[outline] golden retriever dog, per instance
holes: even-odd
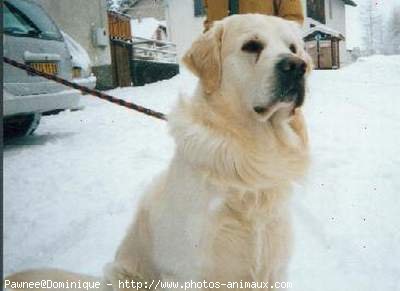
[[[285,280],[292,242],[289,203],[292,184],[304,176],[308,166],[309,158],[306,128],[301,110],[305,95],[306,79],[311,67],[310,59],[304,50],[300,29],[295,23],[271,16],[250,14],[232,16],[215,23],[212,28],[197,39],[183,58],[183,63],[200,79],[193,96],[182,96],[176,107],[169,116],[170,131],[176,142],[175,154],[166,171],[155,180],[142,200],[135,219],[117,252],[114,262],[106,266],[101,290],[129,290],[133,288],[120,282],[140,282],[143,290],[163,289],[160,282],[179,282],[187,289],[201,289],[198,284],[187,286],[188,282],[213,282],[226,290],[231,282],[264,282],[270,285]],[[7,278],[10,282],[37,281],[42,279],[95,281],[94,278],[56,270],[40,270],[18,273]]]

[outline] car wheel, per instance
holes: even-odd
[[[6,117],[4,120],[4,138],[11,138],[24,136],[33,134],[33,133],[37,128],[39,126],[41,115],[40,113],[36,113],[32,114],[18,115],[10,117]]]

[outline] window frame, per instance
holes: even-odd
[[[194,8],[194,16],[197,17],[202,17],[206,15],[204,1],[202,0],[193,0]]]
[[[325,0],[307,0],[307,17],[309,17],[323,24],[326,24],[327,16],[326,18]]]

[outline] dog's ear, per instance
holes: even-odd
[[[217,21],[212,27],[198,38],[184,56],[182,60],[185,65],[197,76],[198,76],[202,84],[206,94],[211,94],[219,88],[221,81],[221,49],[223,30],[223,24]]]

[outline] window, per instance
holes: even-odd
[[[229,15],[231,15],[238,14],[239,12],[239,0],[229,0]]]
[[[205,12],[203,0],[194,0],[194,16],[196,17],[200,17],[205,15]]]
[[[3,26],[4,24],[4,33],[13,35],[26,36],[31,36],[38,35],[40,32],[37,27],[30,23],[20,14],[16,11],[12,12],[6,4],[3,11],[4,13]]]
[[[4,33],[16,36],[25,36],[53,40],[63,40],[62,36],[56,26],[43,10],[41,7],[27,1],[19,0],[9,0],[4,2],[4,17],[3,21],[4,27]]]
[[[325,0],[307,0],[307,16],[315,20],[320,22],[320,23],[324,24],[326,23],[325,16]]]

